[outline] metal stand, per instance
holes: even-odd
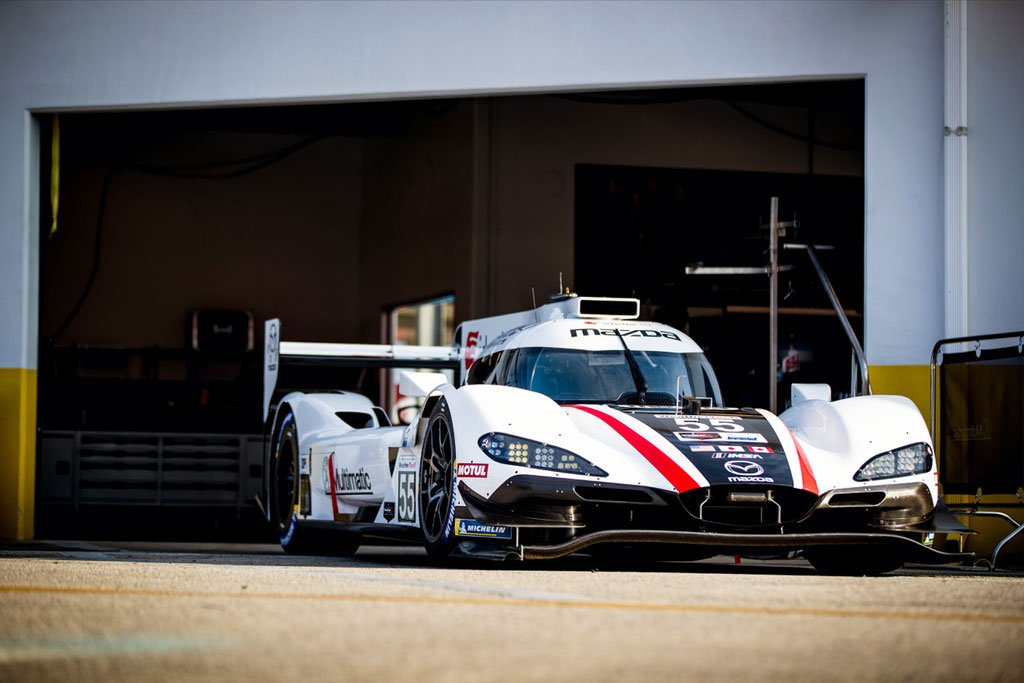
[[[982,350],[981,342],[986,341],[1013,339],[1017,339],[1018,353],[1024,352],[1024,330],[1014,331],[1014,332],[942,339],[934,345],[930,359],[930,404],[929,421],[932,440],[935,444],[937,435],[936,392],[936,371],[941,362],[940,357],[944,346],[973,343],[976,355],[980,357]]]
[[[869,395],[873,393],[871,387],[868,374],[868,366],[865,355],[846,314],[839,301],[838,297],[817,256],[817,250],[824,248],[829,249],[833,247],[805,244],[785,244],[784,249],[802,249],[806,251],[842,326],[851,344],[855,362],[853,366],[851,380],[851,393],[857,396],[857,367],[860,371],[860,380],[859,395]]]
[[[943,339],[934,344],[930,360],[930,388],[929,423],[932,442],[937,445],[939,426],[941,415],[937,405],[937,385],[938,371],[943,362],[944,347],[973,345],[974,354],[979,359],[985,359],[986,350],[981,342],[996,341],[1011,342],[1005,349],[1012,349],[1015,340],[1018,354],[1024,353],[1024,329],[1010,332]],[[1005,513],[992,510],[980,510],[982,491],[979,487],[974,503],[966,507],[946,504],[955,515],[997,517],[1009,523],[1014,529],[999,542],[994,549],[990,569],[995,570],[1000,552],[1006,544],[1024,532],[1024,526]],[[1018,505],[1024,504],[1024,486],[1017,490]],[[997,351],[1002,347],[986,351]]]
[[[948,509],[955,515],[974,516],[984,516],[1000,518],[1009,523],[1014,529],[997,544],[993,552],[990,569],[994,571],[997,566],[999,553],[1005,545],[1019,534],[1024,532],[1024,524],[1018,522],[1005,513],[997,511],[979,509],[982,494],[979,488],[974,504],[967,508],[946,505]],[[1024,489],[1018,489],[1017,496],[1019,503],[1024,503]]]
[[[778,220],[778,197],[772,197],[770,208],[769,235],[769,253],[770,303],[769,342],[770,346],[769,357],[769,411],[777,414],[778,348],[778,242],[780,227]]]
[[[797,220],[782,222],[778,220],[778,197],[771,197],[769,224],[760,226],[769,230],[769,264],[764,267],[717,267],[689,266],[684,270],[687,275],[766,275],[770,278],[769,293],[769,410],[777,414],[778,332],[778,273],[793,270],[793,265],[779,265],[779,237],[785,237],[788,228],[800,226]],[[860,370],[860,395],[872,393],[868,375],[868,365],[861,346],[830,282],[816,255],[816,250],[833,249],[829,245],[784,244],[782,248],[806,250],[834,309],[852,345],[856,363],[852,370],[851,393],[857,396],[857,366]]]

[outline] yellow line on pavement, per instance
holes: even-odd
[[[57,594],[219,599],[250,598],[248,599],[384,602],[392,603],[508,607],[558,607],[584,609],[737,614],[850,618],[933,620],[950,621],[1024,623],[1024,614],[1011,614],[862,610],[787,608],[762,606],[697,605],[596,601],[554,600],[535,599],[410,596],[371,594],[310,593],[265,593],[245,591],[227,592],[184,591],[112,588],[16,585],[12,586],[0,586],[0,593]]]

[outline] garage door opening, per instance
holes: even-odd
[[[580,289],[641,298],[645,316],[685,331],[701,344],[719,376],[726,405],[767,407],[769,282],[767,274],[688,275],[688,267],[755,269],[767,266],[769,199],[780,196],[780,213],[787,222],[795,216],[800,226],[788,230],[788,242],[833,246],[821,254],[831,279],[857,333],[861,334],[863,289],[862,184],[859,178],[580,165],[577,170],[576,272]],[[780,250],[782,272],[779,277],[778,407],[786,407],[792,382],[827,382],[839,396],[850,393],[851,347],[805,252]],[[613,253],[606,246],[618,245]]]
[[[57,231],[50,234],[49,205],[41,207],[41,253],[37,495],[37,536],[73,535],[68,519],[109,508],[107,521],[86,526],[90,535],[120,527],[139,510],[168,510],[169,528],[184,510],[196,511],[191,531],[209,527],[200,509],[231,520],[257,515],[252,500],[263,473],[250,457],[262,440],[260,369],[263,321],[280,317],[285,340],[380,343],[390,341],[380,318],[404,304],[452,293],[455,321],[525,309],[554,289],[559,273],[581,295],[640,295],[653,315],[672,315],[709,349],[733,403],[762,404],[764,317],[761,284],[686,280],[680,270],[691,261],[758,260],[757,223],[765,219],[771,194],[782,196],[783,219],[796,212],[807,240],[842,242],[841,264],[827,262],[845,307],[863,311],[863,81],[836,82],[271,107],[61,115],[60,198]],[[799,327],[781,329],[780,345],[792,339],[805,368],[826,366],[830,319],[802,319]],[[353,372],[330,385],[380,396],[379,372]],[[820,308],[810,297],[816,286],[795,277],[787,305]],[[48,188],[51,169],[44,163],[40,183]],[[49,136],[39,158],[50,160]],[[812,342],[813,360],[801,345]],[[158,532],[148,523],[138,534]]]
[[[576,284],[581,291],[641,298],[646,316],[687,331],[703,347],[718,372],[726,405],[769,406],[769,279],[767,275],[695,274],[708,268],[758,269],[768,265],[770,198],[780,197],[779,221],[796,221],[782,242],[826,245],[820,256],[858,337],[862,338],[864,271],[862,139],[863,83],[855,82],[663,92],[645,99],[634,95],[603,95],[599,102],[646,106],[667,101],[689,102],[706,97],[724,112],[732,112],[776,138],[804,148],[804,159],[786,158],[804,166],[802,173],[588,164],[575,166],[575,244]],[[780,250],[778,364],[777,406],[787,407],[792,382],[830,383],[837,398],[851,393],[851,347],[805,251]],[[747,166],[771,165],[772,144],[763,144]]]

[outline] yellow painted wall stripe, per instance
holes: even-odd
[[[901,395],[911,399],[919,409],[927,425],[929,421],[928,416],[930,408],[930,365],[874,365],[869,367],[869,375],[872,387],[873,393],[880,394]]]
[[[33,538],[34,528],[36,410],[37,370],[18,368],[0,368],[0,538],[26,540]]]
[[[1001,614],[995,613],[859,610],[796,608],[781,608],[766,606],[704,605],[571,600],[551,600],[520,598],[483,598],[321,593],[316,594],[298,593],[218,592],[184,591],[82,587],[15,585],[0,587],[0,593],[39,593],[58,594],[185,598],[230,599],[236,598],[375,602],[506,607],[561,607],[565,608],[707,613],[850,618],[930,620],[980,622],[1024,623],[1024,614]]]

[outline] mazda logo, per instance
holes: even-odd
[[[747,461],[739,461],[729,461],[724,464],[725,469],[731,474],[738,476],[761,476],[764,472],[764,468],[760,465],[756,463]]]

